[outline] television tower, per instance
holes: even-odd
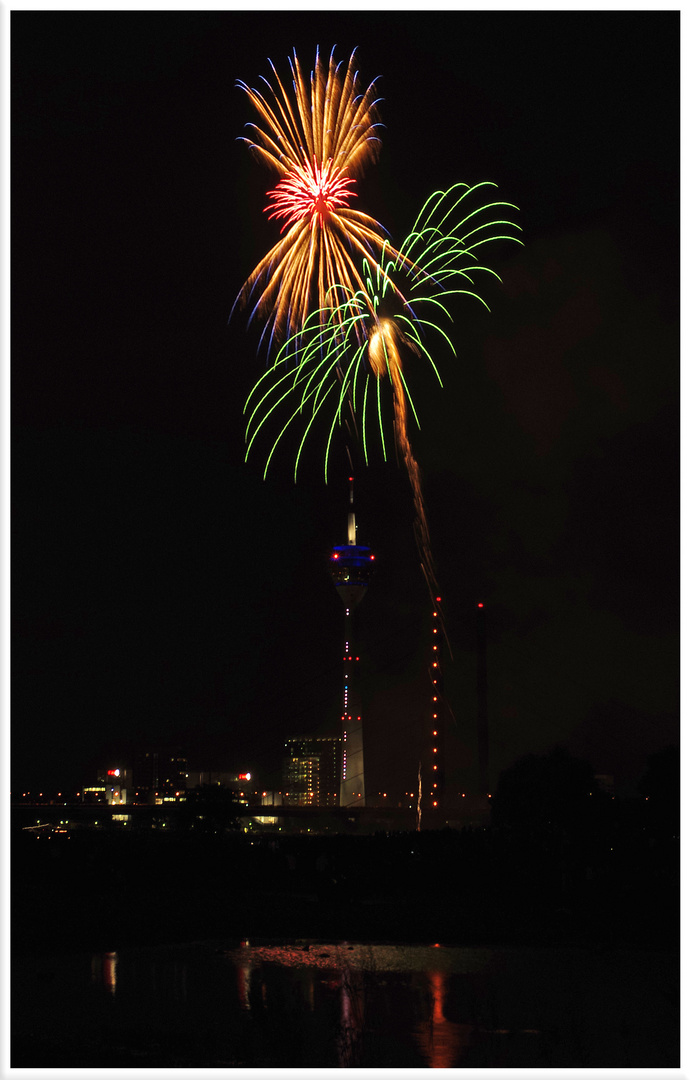
[[[345,607],[345,619],[342,729],[343,733],[343,757],[340,788],[340,806],[364,806],[366,800],[364,766],[363,730],[360,699],[357,687],[357,668],[359,657],[354,638],[354,611],[364,596],[374,569],[374,555],[369,547],[357,544],[354,502],[354,478],[350,476],[347,545],[333,547],[331,555],[331,576]]]

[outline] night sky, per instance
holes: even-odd
[[[358,184],[359,204],[401,241],[429,193],[457,182],[495,181],[499,196],[518,205],[525,248],[500,244],[488,258],[504,280],[485,289],[491,314],[469,298],[453,307],[456,358],[441,355],[442,391],[428,370],[411,371],[422,428],[415,436],[453,659],[446,662],[446,689],[454,720],[448,741],[451,788],[461,791],[476,777],[476,603],[484,601],[487,624],[491,781],[518,757],[563,744],[632,793],[651,753],[678,740],[679,230],[679,12],[63,12],[13,12],[12,19],[12,791],[89,783],[98,768],[137,746],[179,745],[198,769],[254,769],[261,784],[277,786],[284,738],[315,731],[340,713],[342,606],[328,575],[328,550],[346,539],[347,464],[340,448],[325,487],[316,445],[294,486],[289,452],[263,480],[260,456],[244,464],[243,400],[265,366],[245,313],[228,317],[239,288],[279,233],[262,212],[272,180],[237,139],[253,112],[236,79],[256,86],[272,59],[283,76],[293,46],[306,66],[335,43],[342,60],[357,46],[365,81],[379,77],[384,127],[381,157]],[[357,470],[359,536],[376,550],[378,572],[359,611],[369,790],[414,785],[429,690],[425,663],[430,607],[414,544],[412,499],[405,472],[392,463]]]

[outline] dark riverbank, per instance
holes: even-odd
[[[636,837],[597,847],[545,830],[478,829],[365,836],[251,836],[229,833],[209,836],[148,830],[130,832],[115,828],[40,835],[18,830],[12,840],[12,945],[15,958],[23,954],[99,950],[217,938],[271,938],[443,943],[461,945],[571,944],[608,946],[614,944],[677,949],[679,926],[678,842],[636,843]]]

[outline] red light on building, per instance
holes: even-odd
[[[485,605],[481,602],[480,601],[477,605],[478,608],[483,608],[484,606]]]

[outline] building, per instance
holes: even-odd
[[[187,790],[187,759],[181,752],[161,749],[154,750],[150,749],[137,754],[134,764],[133,779],[133,786],[137,793],[138,798],[148,798],[152,800],[157,797],[176,798]]]
[[[191,789],[198,787],[220,787],[244,794],[252,794],[254,788],[250,786],[257,783],[256,778],[250,771],[239,772],[214,770],[212,771],[195,771],[187,773],[187,786]]]
[[[343,740],[341,736],[300,736],[286,740],[285,746],[286,752],[283,763],[283,779],[284,801],[289,805],[330,806],[339,805],[343,750]]]
[[[354,613],[364,596],[373,572],[375,557],[368,546],[357,544],[354,502],[354,478],[350,477],[350,506],[348,516],[347,545],[334,547],[331,554],[331,575],[345,608],[345,631],[343,653],[343,708],[341,723],[343,733],[342,762],[340,778],[340,806],[365,806],[366,800],[362,709],[358,686],[359,653],[356,646]]]
[[[131,771],[125,767],[115,765],[108,768],[99,769],[97,783],[104,785],[105,801],[110,804],[125,804],[132,801],[131,776]]]

